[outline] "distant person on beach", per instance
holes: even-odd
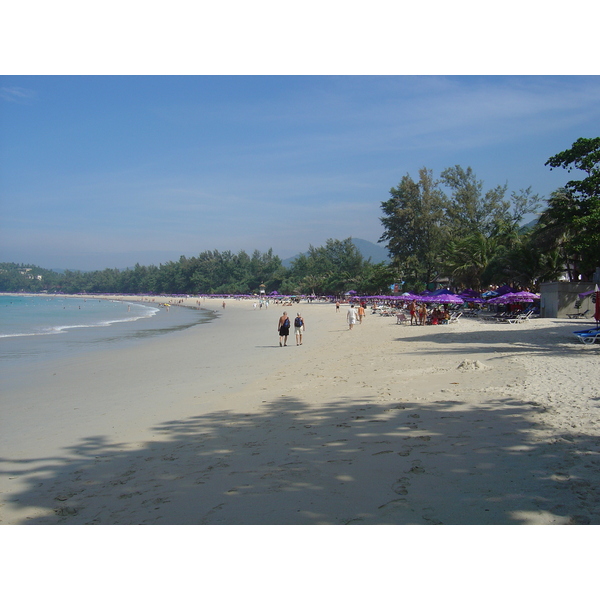
[[[354,308],[354,304],[351,304],[349,310],[348,308],[347,317],[347,321],[349,325],[349,330],[352,330],[354,325],[356,322],[358,316],[357,313],[356,309]]]
[[[417,310],[417,306],[415,300],[412,300],[410,304],[409,305],[409,310],[411,319],[410,323],[413,324],[413,318],[414,320],[414,324],[418,326]]]
[[[294,324],[295,329],[296,345],[302,345],[303,332],[305,329],[305,323],[300,313],[297,313]]]
[[[226,303],[224,300],[222,303],[222,308],[225,309]]]
[[[419,309],[419,320],[421,325],[426,325],[427,321],[427,308],[425,303],[423,303]]]
[[[287,315],[287,312],[283,312],[283,314],[280,318],[278,324],[278,330],[280,338],[279,345],[282,346],[287,346],[287,339],[289,335],[290,321]]]
[[[339,312],[340,308],[340,303],[338,302],[336,302],[336,312]]]
[[[362,324],[363,317],[365,316],[365,309],[363,305],[361,303],[358,308],[358,318],[359,324]]]

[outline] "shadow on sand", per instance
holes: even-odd
[[[427,353],[436,352],[435,346],[440,346],[439,352],[444,352],[444,345],[452,344],[458,347],[452,350],[459,355],[464,354],[503,352],[515,354],[524,353],[535,353],[547,355],[574,355],[572,353],[597,351],[600,347],[588,346],[581,344],[573,333],[577,328],[571,323],[565,322],[556,324],[543,330],[544,337],[549,337],[553,342],[550,346],[545,339],[544,344],[538,341],[535,329],[525,328],[516,324],[497,324],[492,328],[461,330],[460,325],[422,326],[418,327],[404,325],[398,327],[400,333],[405,328],[408,335],[396,338],[396,342],[402,342],[409,345],[416,342],[432,344]],[[410,351],[408,346],[403,352]]]
[[[311,405],[291,396],[265,401],[259,414],[244,414],[226,410],[158,424],[154,430],[155,440],[126,446],[111,442],[105,435],[86,438],[59,457],[43,457],[33,460],[0,459],[5,476],[19,479],[20,492],[4,499],[25,511],[21,523],[50,524],[508,524],[547,522],[579,524],[600,523],[600,491],[585,473],[597,472],[598,437],[542,435],[531,416],[535,408],[507,396],[473,409],[456,399],[426,403],[398,401],[388,403],[344,398],[324,405]]]

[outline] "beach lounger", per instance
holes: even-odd
[[[409,322],[407,318],[403,313],[400,313],[396,315],[397,319],[397,324],[406,324]]]
[[[458,312],[456,313],[452,313],[448,321],[448,324],[456,323],[459,320],[463,313],[462,312]]]
[[[567,317],[571,319],[580,318],[585,318],[590,311],[589,312],[589,309],[581,313],[573,313],[567,314]]]
[[[581,342],[585,344],[592,344],[599,340],[600,343],[600,328],[596,328],[594,329],[584,330],[572,332],[577,335]]]
[[[524,313],[519,314],[517,315],[512,318],[508,318],[505,322],[511,323],[513,324],[522,323],[530,319],[534,311],[532,310],[531,310]]]
[[[488,315],[483,315],[481,318],[488,321],[494,321],[503,320],[509,317],[509,313],[505,312],[501,313],[497,313]]]

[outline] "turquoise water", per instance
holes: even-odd
[[[117,323],[149,318],[159,312],[159,308],[136,303],[128,303],[106,300],[98,300],[83,298],[68,298],[49,296],[0,296],[0,337],[10,337],[64,334],[70,329],[92,327],[105,327]]]
[[[50,296],[0,296],[0,363],[62,357],[94,350],[100,350],[126,344],[142,343],[146,339],[191,327],[214,319],[214,314],[208,311],[179,307],[173,307],[168,311],[161,307],[140,302],[126,302],[85,298],[70,298]]]

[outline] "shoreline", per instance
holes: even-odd
[[[597,493],[599,445],[595,434],[600,414],[595,402],[598,346],[585,347],[570,333],[580,325],[558,319],[540,319],[517,325],[462,320],[452,325],[419,327],[395,324],[395,319],[368,314],[363,324],[348,332],[344,309],[337,315],[333,304],[317,303],[254,310],[252,300],[207,300],[200,305],[220,316],[206,324],[145,341],[139,346],[49,363],[8,391],[3,409],[0,523],[79,524],[578,524],[600,524]],[[278,347],[277,321],[282,311],[302,313],[308,323],[302,346]]]
[[[206,310],[199,311],[197,306],[187,306],[187,310],[167,310],[158,302],[152,302],[147,298],[140,299],[124,296],[113,298],[97,295],[89,295],[85,298],[70,296],[59,297],[57,301],[69,301],[71,309],[79,307],[80,311],[68,311],[76,318],[64,320],[60,311],[56,311],[55,317],[50,315],[34,329],[24,324],[20,331],[14,327],[5,335],[0,335],[0,369],[5,362],[18,365],[27,361],[38,363],[51,358],[105,349],[127,345],[131,346],[143,342],[146,338],[159,336],[204,323],[217,317],[214,311]],[[26,297],[52,301],[55,296],[28,294]],[[107,313],[104,308],[97,312],[97,302],[109,303],[113,307]],[[6,294],[5,297],[18,298],[16,294]],[[36,310],[33,305],[29,310]]]

